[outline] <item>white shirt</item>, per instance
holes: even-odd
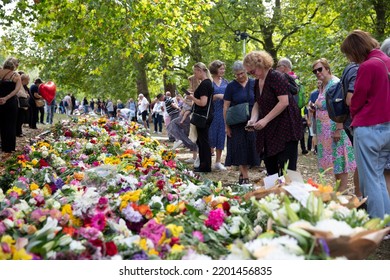
[[[144,97],[141,98],[143,99],[138,102],[139,106],[139,111],[142,112],[146,110],[147,110],[149,104],[148,100]]]

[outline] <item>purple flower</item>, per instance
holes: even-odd
[[[135,254],[134,254],[131,259],[134,260],[147,260],[149,259],[147,254],[143,251],[140,252]]]
[[[204,242],[204,237],[201,231],[193,231],[192,236],[197,239],[201,242]]]
[[[94,240],[98,239],[101,232],[97,229],[93,227],[89,227],[87,228],[84,227],[80,228],[79,231],[78,231],[80,235],[89,240]]]
[[[55,185],[57,189],[61,189],[64,184],[65,184],[62,178],[58,177],[54,182]]]
[[[133,222],[137,223],[141,221],[143,217],[142,216],[139,212],[134,210],[131,205],[128,205],[127,207],[122,210],[122,214],[124,215],[125,219],[131,222]]]

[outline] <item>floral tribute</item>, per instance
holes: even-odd
[[[333,255],[330,244],[335,238],[375,232],[384,228],[390,219],[370,219],[364,210],[350,209],[333,201],[325,203],[317,196],[310,196],[307,205],[303,205],[285,193],[269,195],[259,200],[254,198],[244,199],[244,190],[201,179],[180,162],[175,160],[175,153],[149,136],[147,132],[136,123],[109,121],[104,118],[81,117],[59,123],[46,135],[33,140],[21,153],[8,161],[6,173],[2,176],[0,194],[0,259],[135,259],[330,259],[344,254]],[[328,235],[317,235],[325,230]]]

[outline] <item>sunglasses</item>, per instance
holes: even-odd
[[[323,67],[319,67],[319,68],[313,70],[312,73],[314,74],[321,73],[323,69]]]
[[[254,74],[255,76],[256,69],[252,69],[251,71],[247,72],[248,74],[253,76]]]

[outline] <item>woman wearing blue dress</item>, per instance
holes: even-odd
[[[214,169],[219,170],[226,170],[225,166],[221,163],[222,151],[224,150],[225,144],[226,133],[225,132],[225,124],[223,116],[224,93],[228,83],[223,77],[225,73],[225,63],[216,59],[215,61],[211,62],[209,66],[209,69],[213,79],[213,83],[214,93],[213,98],[214,114],[214,118],[211,124],[209,131],[209,141],[211,149],[215,151],[215,162]]]

